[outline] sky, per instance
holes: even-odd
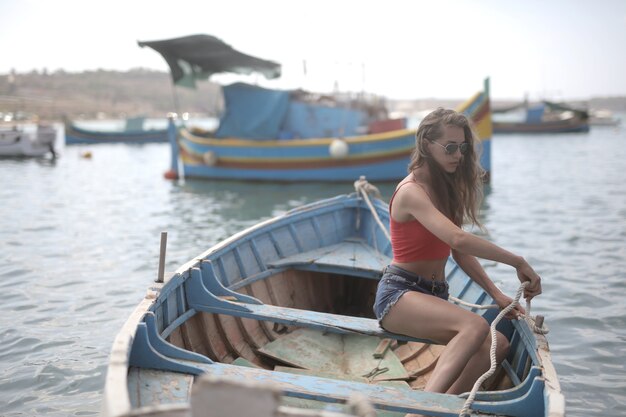
[[[318,0],[314,1],[280,0],[165,1],[161,0],[0,0],[0,73],[39,71],[127,70],[139,67],[169,71],[164,59],[152,49],[138,47],[137,41],[161,40],[196,34],[208,34],[218,37],[239,51],[282,64],[282,77],[277,80],[264,80],[262,76],[242,77],[215,75],[210,80],[222,83],[245,81],[272,88],[303,88],[311,91],[330,92],[337,86],[341,91],[364,91],[396,99],[445,98],[455,99],[467,97],[480,90],[486,77],[490,78],[491,98],[520,100],[526,95],[531,99],[564,100],[626,95],[626,1],[622,0],[500,0],[430,0]]]

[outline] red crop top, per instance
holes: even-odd
[[[391,242],[394,262],[405,263],[424,260],[434,260],[446,258],[450,255],[450,246],[438,238],[416,220],[412,220],[407,222],[398,222],[393,219],[391,215],[391,206],[394,198],[399,188],[408,183],[413,181],[409,181],[402,184],[396,190],[392,196],[389,205]]]

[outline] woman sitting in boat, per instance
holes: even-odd
[[[541,279],[526,260],[490,242],[465,231],[461,227],[466,220],[480,226],[477,213],[482,195],[482,173],[474,147],[475,137],[466,117],[456,111],[439,108],[424,118],[416,132],[416,146],[408,169],[409,175],[400,182],[390,201],[390,226],[393,255],[392,263],[384,270],[377,291],[374,311],[382,327],[391,332],[431,340],[446,345],[426,386],[425,391],[455,394],[470,391],[474,383],[490,366],[490,348],[491,342],[489,325],[484,318],[447,301],[448,285],[445,280],[444,269],[450,252],[458,265],[491,296],[502,310],[513,301],[498,289],[478,262],[476,257],[500,262],[515,267],[520,282],[529,281],[524,294],[527,300],[541,293]],[[504,335],[498,332],[496,358],[499,363],[507,356],[508,342]],[[509,313],[508,318],[515,318],[526,311],[518,306]]]

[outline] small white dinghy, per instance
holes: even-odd
[[[0,130],[0,157],[41,157],[50,154],[54,157],[56,154],[54,149],[54,145],[56,138],[56,130],[53,126],[45,125],[38,125],[36,130],[30,131],[15,128],[8,130]]]

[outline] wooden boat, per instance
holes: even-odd
[[[382,98],[372,96],[322,95],[303,92],[268,89],[241,83],[223,86],[225,110],[214,133],[182,126],[170,142],[172,150],[170,169],[165,175],[169,178],[184,177],[288,182],[309,181],[352,181],[362,175],[373,181],[395,181],[405,176],[411,153],[415,145],[414,131],[406,128],[406,119],[389,119]],[[221,72],[260,72],[272,79],[280,75],[280,64],[242,54],[215,37],[197,35],[188,37],[152,42],[139,42],[140,46],[148,46],[161,53],[170,66],[174,83],[189,83],[193,78]],[[489,83],[486,79],[484,89],[458,108],[473,119],[481,139],[482,155],[481,163],[489,173],[490,167],[491,116],[489,102]],[[185,69],[194,71],[188,74],[184,73]]]
[[[358,134],[355,126],[346,136],[337,133],[342,130],[338,124],[323,129],[337,134],[328,138],[311,135],[300,135],[286,134],[290,139],[278,138],[280,132],[264,139],[246,137],[229,135],[219,137],[194,133],[193,129],[181,128],[176,139],[171,141],[172,153],[170,176],[178,176],[178,158],[182,160],[182,174],[186,177],[224,179],[239,179],[269,181],[352,181],[362,175],[374,181],[387,181],[398,180],[405,176],[410,157],[415,145],[415,130],[405,128],[405,120],[381,120],[369,123],[368,133]],[[485,91],[474,96],[458,109],[471,117],[481,133],[482,158],[481,163],[488,171],[490,166],[490,148],[491,126],[489,110],[488,85],[486,80]],[[288,105],[304,109],[309,114],[321,114],[330,110],[326,107],[301,103],[296,101]],[[304,117],[294,116],[300,121],[279,121],[275,126],[290,124],[289,132],[302,131],[298,124],[301,120],[305,124]],[[338,107],[331,110],[339,114],[336,120],[340,123],[342,112],[354,112],[354,110]],[[233,96],[248,103],[247,94],[239,92]],[[249,88],[236,85],[224,87],[227,92],[230,87],[240,90]],[[231,114],[228,109],[220,122],[228,121]],[[235,100],[227,101],[227,106],[238,106]],[[321,133],[318,126],[308,127],[316,133]],[[254,95],[259,93],[260,87],[253,87]],[[286,107],[285,117],[289,119],[290,109]],[[237,125],[241,126],[242,118],[236,117]],[[321,120],[323,116],[316,116],[315,120]],[[257,133],[253,128],[251,134]]]
[[[534,106],[522,105],[525,109],[525,119],[522,121],[499,120],[496,116],[493,121],[493,132],[497,134],[520,133],[535,133],[539,134],[550,133],[564,133],[589,132],[589,114],[585,111],[579,110],[560,104],[545,101]],[[502,113],[497,110],[493,110],[494,114]],[[512,109],[506,109],[507,112]]]
[[[425,341],[384,331],[373,317],[372,307],[381,269],[391,261],[391,248],[386,234],[389,220],[387,204],[362,192],[314,202],[258,224],[227,239],[181,266],[162,283],[156,280],[116,337],[108,364],[102,414],[109,416],[276,416],[356,414],[342,407],[356,395],[364,397],[380,416],[402,416],[406,413],[442,416],[458,416],[466,400],[463,396],[423,392],[442,347]],[[564,403],[545,336],[533,332],[527,321],[503,321],[497,327],[510,339],[510,354],[483,391],[478,391],[470,409],[473,415],[564,417]],[[487,305],[493,300],[450,259],[445,270],[452,295],[472,304]],[[258,384],[281,396],[270,412],[247,401],[251,395],[237,394],[237,385]],[[471,308],[491,322],[497,311]],[[231,414],[223,411],[224,404],[240,408]],[[163,275],[164,256],[161,257],[159,277]]]
[[[125,120],[125,125],[123,130],[99,130],[86,128],[77,126],[73,123],[67,122],[65,126],[65,145],[88,144],[115,143],[135,144],[158,143],[164,143],[168,141],[168,129],[145,129],[143,125],[145,118],[133,118]]]
[[[618,127],[621,123],[621,119],[613,114],[610,110],[597,110],[590,112],[589,122],[590,126],[613,127]]]
[[[42,157],[47,155],[56,156],[54,146],[56,139],[56,130],[54,127],[45,125],[38,125],[34,131],[28,131],[21,129],[0,130],[0,157]]]

